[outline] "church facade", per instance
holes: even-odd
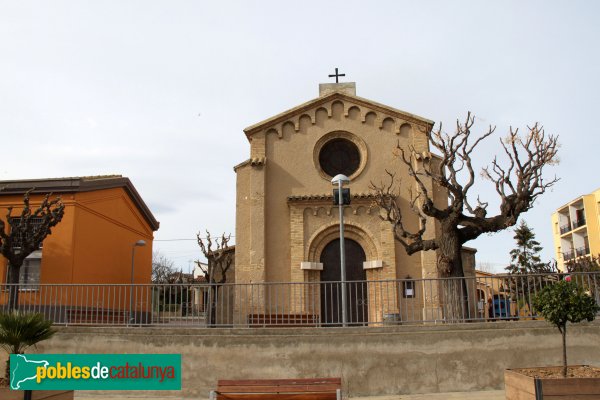
[[[344,208],[347,281],[356,281],[350,289],[350,318],[358,322],[376,322],[388,315],[402,313],[398,298],[403,289],[395,285],[378,289],[369,283],[388,281],[437,278],[435,251],[422,252],[409,256],[395,239],[392,224],[379,218],[379,210],[373,206],[373,192],[369,185],[387,182],[386,170],[396,174],[395,181],[401,182],[398,200],[408,226],[416,231],[419,221],[409,207],[410,194],[418,189],[398,155],[397,145],[407,150],[412,146],[423,159],[432,157],[426,133],[433,128],[433,121],[356,96],[355,83],[320,84],[319,97],[245,129],[245,133],[250,145],[250,158],[233,168],[237,175],[235,273],[235,283],[263,284],[260,294],[252,293],[253,312],[272,313],[274,308],[287,308],[295,313],[318,313],[321,320],[335,321],[339,317],[332,308],[340,308],[330,300],[339,297],[334,283],[329,287],[322,283],[340,281],[339,219],[338,208],[333,202],[331,178],[339,173],[350,177],[351,204]],[[418,296],[404,296],[403,301],[413,301],[412,309],[421,309],[425,315],[439,311],[436,289]],[[436,204],[447,205],[447,193],[429,182],[429,192],[434,194]],[[279,282],[293,283],[276,296],[269,293],[269,285]],[[427,221],[426,235],[435,236],[438,231],[434,220]],[[242,293],[239,303],[249,302]]]

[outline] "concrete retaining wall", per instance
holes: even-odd
[[[561,344],[559,331],[542,321],[506,322],[456,325],[404,326],[387,328],[273,329],[235,329],[99,328],[73,327],[61,328],[55,338],[39,346],[37,351],[48,353],[182,353],[183,393],[184,398],[204,399],[208,397],[209,390],[215,387],[217,379],[320,377],[342,376],[345,394],[352,396],[501,389],[503,385],[503,372],[504,368],[561,364]],[[569,362],[575,364],[600,364],[600,323],[570,326],[567,335]],[[167,392],[160,397],[183,397],[181,392]]]

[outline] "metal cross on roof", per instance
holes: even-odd
[[[335,70],[335,74],[331,74],[327,76],[331,77],[335,77],[336,81],[336,83],[339,83],[338,78],[341,77],[345,76],[345,74],[340,74],[338,73],[338,69],[336,66]]]

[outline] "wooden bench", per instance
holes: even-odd
[[[341,378],[321,378],[317,379],[283,379],[261,380],[218,380],[217,390],[210,392],[210,400],[242,399],[245,400],[341,400]]]
[[[314,314],[248,314],[248,325],[251,327],[295,327],[299,326],[314,327],[318,326],[319,322],[319,316]]]

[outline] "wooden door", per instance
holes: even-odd
[[[346,266],[347,318],[349,325],[365,325],[368,321],[368,297],[366,281],[366,274],[362,264],[366,259],[364,251],[356,241],[349,239],[345,239]],[[338,325],[342,324],[341,301],[341,276],[339,239],[335,239],[326,245],[321,255],[320,262],[324,264],[321,273],[321,322],[328,325]]]

